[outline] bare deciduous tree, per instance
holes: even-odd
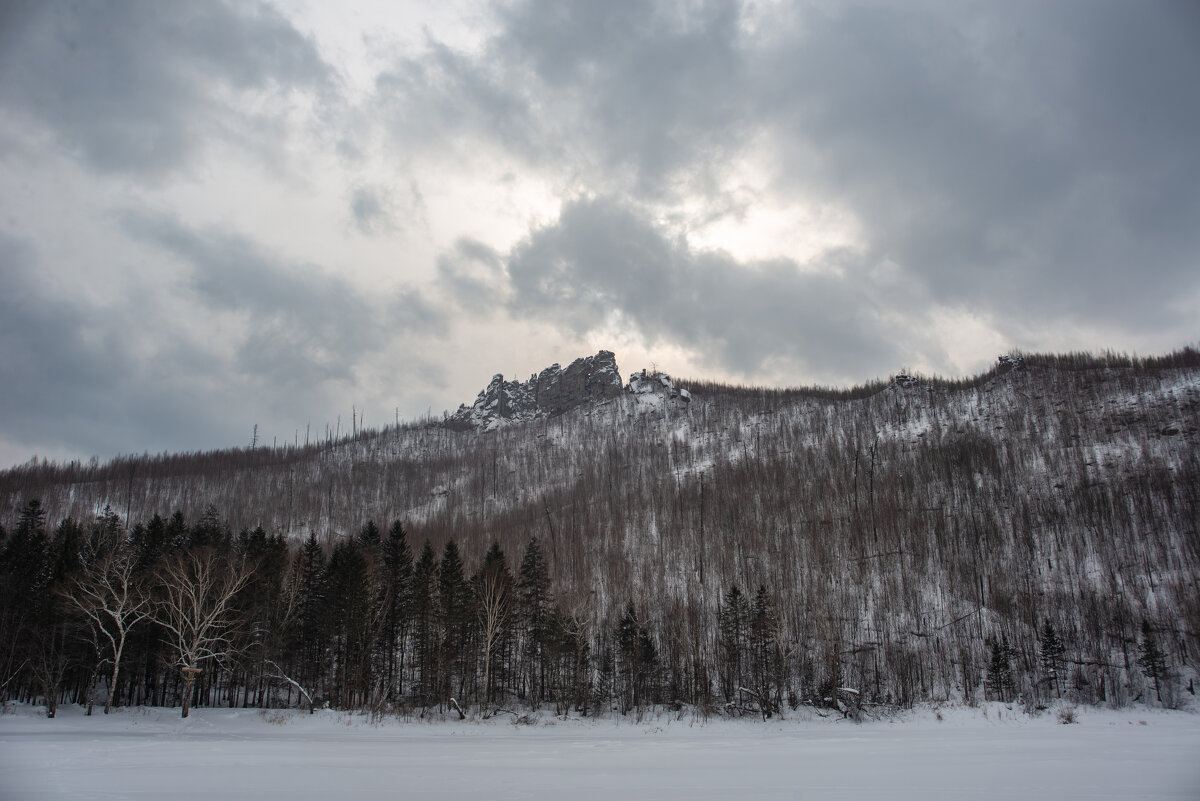
[[[499,570],[486,570],[479,579],[477,608],[483,640],[483,686],[481,706],[485,716],[490,692],[490,671],[492,655],[510,616],[512,608],[511,589],[511,581],[505,573]]]
[[[169,633],[169,642],[175,653],[184,681],[181,717],[188,717],[193,683],[206,663],[225,660],[231,655],[233,634],[238,622],[234,598],[249,580],[251,573],[244,560],[235,561],[205,549],[186,551],[164,562],[158,572],[161,595],[156,605],[155,618]]]
[[[153,615],[152,599],[135,579],[135,559],[127,552],[117,551],[105,554],[94,562],[83,567],[80,573],[72,577],[63,592],[68,601],[86,617],[98,642],[107,641],[112,657],[112,667],[109,690],[106,698],[104,712],[109,713],[119,677],[122,656],[130,629]]]

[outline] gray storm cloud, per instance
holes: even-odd
[[[409,332],[434,333],[443,330],[442,311],[429,304],[418,290],[404,289],[388,306],[374,304],[347,280],[321,271],[316,265],[293,264],[265,253],[246,237],[217,231],[196,231],[169,217],[127,211],[123,216],[124,229],[134,238],[172,254],[191,268],[188,284],[198,301],[216,312],[233,312],[247,323],[245,336],[236,345],[238,370],[260,379],[268,377],[282,385],[309,386],[333,379],[350,379],[358,358],[382,346],[381,330],[393,335]]]
[[[181,3],[134,0],[77,3],[54,0],[17,0],[3,4],[0,30],[0,104],[28,116],[50,129],[71,155],[101,172],[126,172],[148,177],[179,167],[197,154],[212,136],[238,136],[240,127],[272,128],[270,122],[236,110],[228,94],[269,91],[288,87],[323,88],[333,77],[311,42],[305,39],[272,7],[255,2],[227,4],[218,2]]]
[[[1048,314],[1084,325],[1102,322],[1116,333],[1161,328],[1194,330],[1194,313],[1185,307],[1164,313],[1162,299],[1179,291],[1197,294],[1200,158],[1193,143],[1200,130],[1200,99],[1191,77],[1200,74],[1200,12],[1186,4],[1064,3],[1051,5],[819,4],[784,7],[748,34],[730,3],[659,6],[640,3],[562,4],[518,3],[500,14],[503,26],[480,55],[439,51],[435,96],[425,87],[401,98],[404,109],[439,108],[441,123],[462,135],[498,138],[535,168],[570,174],[602,195],[669,204],[686,196],[714,213],[736,208],[717,178],[736,155],[757,149],[771,168],[770,189],[779,195],[841,204],[855,215],[874,260],[894,263],[933,300],[989,313],[1014,335]],[[644,294],[653,294],[654,272],[622,276]]]
[[[641,348],[688,352],[694,369],[747,380],[862,381],[914,362],[945,372],[979,369],[998,347],[1169,350],[1200,337],[1200,92],[1200,5],[1102,0],[998,3],[515,2],[453,15],[468,31],[426,26],[414,44],[388,32],[411,21],[368,6],[323,16],[320,4],[17,1],[0,4],[0,368],[0,451],[98,454],[242,442],[252,423],[332,418],[362,395],[406,417],[466,400],[493,371],[617,332]],[[772,221],[763,232],[751,225],[761,211]]]
[[[874,293],[861,265],[848,256],[838,274],[805,272],[795,262],[781,260],[740,263],[725,253],[695,250],[647,222],[635,210],[608,199],[588,199],[569,203],[556,223],[535,232],[508,256],[513,314],[540,316],[580,335],[605,329],[614,322],[630,327],[650,342],[670,342],[715,359],[723,370],[753,376],[768,359],[785,358],[814,375],[840,375],[849,361],[871,370],[886,370],[897,363],[901,352],[880,321],[881,299]]]

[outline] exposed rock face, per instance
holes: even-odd
[[[668,403],[679,405],[690,403],[692,395],[686,390],[676,388],[668,375],[660,372],[650,373],[644,370],[632,374],[626,391],[634,396],[641,405],[660,405]]]
[[[446,422],[453,429],[491,430],[507,423],[558,415],[584,404],[619,396],[622,391],[622,381],[612,352],[602,350],[594,356],[577,359],[564,369],[557,364],[551,365],[525,382],[505,381],[502,375],[496,375],[471,406],[462,405]]]
[[[601,350],[595,356],[577,359],[563,371],[556,363],[542,371],[537,378],[536,389],[536,403],[538,408],[553,416],[585,403],[618,396],[622,389],[622,381],[612,352]]]
[[[998,367],[1001,373],[1021,368],[1024,364],[1023,356],[1010,354],[1008,355],[1002,355],[998,357]]]

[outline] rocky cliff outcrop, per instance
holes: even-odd
[[[507,423],[558,415],[582,405],[619,396],[624,387],[612,352],[603,350],[593,356],[577,359],[564,369],[557,363],[530,377],[528,381],[505,381],[503,375],[496,375],[471,406],[462,405],[446,422],[449,427],[460,430],[491,430]]]
[[[685,389],[677,389],[668,374],[660,372],[651,372],[644,370],[631,374],[626,391],[634,397],[640,405],[660,406],[666,404],[683,405],[691,402],[691,394]]]

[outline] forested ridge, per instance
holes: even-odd
[[[544,705],[570,715],[622,715],[664,705],[706,714],[775,715],[802,704],[841,708],[1000,698],[1041,705],[1059,697],[1090,703],[1176,705],[1194,686],[1200,632],[1200,352],[1189,347],[1164,357],[1009,355],[982,376],[956,381],[900,375],[852,389],[766,389],[684,381],[691,403],[624,396],[490,431],[456,430],[433,419],[304,444],[61,464],[37,461],[0,473],[3,530],[0,545],[0,695],[48,704],[97,697],[119,704],[319,705],[421,714],[515,714]]]

